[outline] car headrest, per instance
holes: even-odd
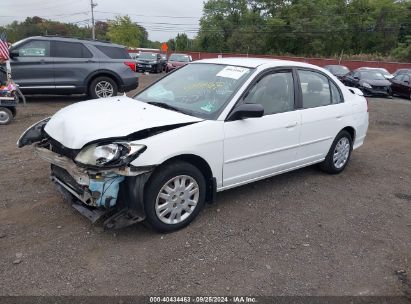
[[[308,84],[307,88],[308,92],[312,93],[319,92],[323,91],[323,84],[321,80],[315,78],[308,80]]]
[[[267,93],[271,94],[269,95],[280,96],[285,95],[287,92],[287,84],[285,78],[281,76],[277,75],[271,78],[267,85]]]

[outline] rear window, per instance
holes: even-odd
[[[91,52],[81,43],[70,42],[54,41],[52,45],[52,57],[69,58],[91,58],[92,56]]]
[[[110,58],[115,59],[131,59],[129,54],[125,48],[116,47],[108,46],[95,45],[95,47],[105,54],[107,56]]]

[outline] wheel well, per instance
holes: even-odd
[[[13,117],[15,117],[17,113],[17,111],[16,107],[4,107],[8,109],[12,112]]]
[[[120,85],[119,81],[117,77],[109,73],[106,73],[102,72],[104,73],[99,73],[95,75],[92,76],[88,81],[87,86],[87,90],[89,90],[91,84],[93,80],[94,80],[99,77],[107,77],[113,80],[116,84],[118,89],[120,89]]]
[[[164,165],[177,160],[186,162],[198,168],[203,174],[205,178],[206,182],[207,191],[206,196],[206,202],[213,202],[215,197],[216,191],[216,183],[212,173],[212,171],[208,163],[202,158],[196,155],[188,154],[176,156],[165,161],[162,165]]]
[[[355,140],[355,129],[352,127],[346,127],[342,130],[343,132],[343,130],[348,132],[351,136],[353,144]]]

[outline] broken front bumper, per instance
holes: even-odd
[[[128,176],[137,175],[136,172],[132,173],[126,169],[122,171],[119,169],[107,171],[88,171],[79,167],[69,158],[56,153],[38,145],[35,145],[35,150],[39,157],[47,161],[52,164],[52,172],[51,179],[73,195],[79,200],[88,206],[109,208],[116,205],[120,183]]]
[[[46,148],[41,143],[37,143],[34,147],[35,151],[40,158],[50,163],[52,168],[51,179],[69,202],[73,203],[73,207],[93,222],[105,215],[111,216],[104,223],[105,228],[121,228],[141,221],[145,219],[145,215],[143,201],[144,185],[153,169],[148,167],[142,169],[127,167],[122,168],[96,171],[90,170],[77,166],[72,159],[54,152]]]

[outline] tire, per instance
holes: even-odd
[[[118,94],[118,87],[116,83],[113,79],[108,77],[102,76],[103,77],[98,77],[96,78],[90,83],[89,92],[90,97],[94,99],[110,97],[115,96]]]
[[[342,172],[345,168],[349,162],[353,147],[351,135],[347,131],[343,130],[336,136],[333,142],[329,151],[325,159],[319,166],[323,171],[332,174],[338,174]],[[337,149],[342,149],[340,153],[340,159],[336,154],[335,158],[334,156],[337,152]],[[336,146],[339,145],[339,148]]]
[[[12,120],[13,118],[13,114],[9,109],[4,107],[0,107],[0,125],[5,125],[9,124]]]
[[[146,224],[158,232],[170,232],[175,231],[184,227],[194,220],[204,206],[206,194],[206,182],[204,177],[200,170],[189,163],[178,161],[169,164],[159,168],[155,171],[146,184],[144,199],[144,205],[146,216]],[[185,187],[187,192],[185,193],[183,188],[176,193],[174,189],[179,187],[185,178]],[[192,191],[197,188],[197,192]],[[192,202],[189,205],[188,201]]]

